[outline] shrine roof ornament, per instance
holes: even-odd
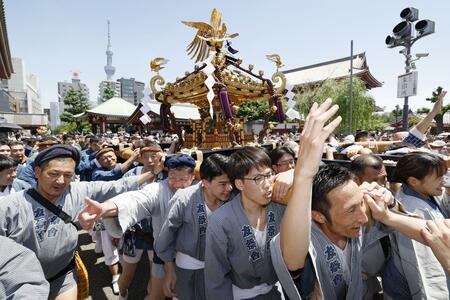
[[[191,58],[198,62],[202,61],[206,59],[211,47],[215,50],[220,50],[223,46],[223,42],[231,39],[238,36],[238,33],[228,34],[226,25],[222,21],[222,13],[218,11],[214,8],[211,14],[210,24],[203,22],[182,21],[182,23],[190,27],[197,29],[197,32],[192,42],[188,45],[187,49],[188,55],[193,54]]]

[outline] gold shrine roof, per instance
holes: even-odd
[[[219,71],[223,82],[227,88],[229,100],[233,105],[248,101],[253,101],[261,99],[267,100],[271,95],[268,80],[258,76],[250,76],[239,70],[232,70],[225,68]],[[172,83],[167,83],[163,90],[156,94],[156,99],[161,102],[165,99],[170,103],[190,103],[198,106],[202,108],[208,108],[209,106],[206,96],[208,92],[205,82],[207,76],[200,69],[188,74],[188,75]],[[281,93],[283,91],[276,91]]]

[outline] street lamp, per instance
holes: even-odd
[[[401,10],[400,17],[404,20],[397,24],[393,29],[393,34],[386,37],[385,42],[388,48],[393,48],[401,46],[405,47],[399,52],[405,56],[405,70],[407,74],[413,69],[415,69],[415,61],[419,60],[420,58],[428,56],[428,53],[420,53],[416,55],[416,59],[411,59],[411,48],[414,43],[421,38],[435,32],[435,22],[427,19],[418,21],[419,17],[419,13],[418,9],[411,7]],[[402,126],[404,131],[406,131],[408,126],[408,114],[409,110],[408,101],[408,97],[414,95],[406,93],[404,99]]]

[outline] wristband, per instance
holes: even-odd
[[[395,195],[393,198],[394,200],[392,204],[388,205],[388,209],[392,209],[397,205],[397,201]]]

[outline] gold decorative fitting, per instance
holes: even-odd
[[[152,91],[153,94],[155,95],[159,92],[156,87],[156,84],[162,87],[165,83],[165,81],[163,77],[159,75],[155,75],[155,76],[151,78],[150,83],[150,87]]]
[[[278,73],[278,69],[284,66],[284,65],[281,60],[280,56],[278,54],[274,53],[275,54],[266,55],[266,58],[271,61],[274,62],[275,62],[277,71]]]
[[[275,93],[279,94],[283,94],[286,86],[286,79],[285,75],[281,72],[277,72],[273,74],[271,79],[274,84],[276,84],[280,81],[280,85],[276,87],[274,86]]]
[[[163,66],[169,62],[169,60],[162,57],[156,57],[155,59],[151,60],[150,65],[151,70],[155,72],[159,73],[160,70],[164,68]]]

